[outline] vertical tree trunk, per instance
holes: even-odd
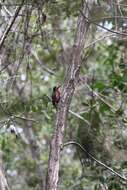
[[[72,56],[71,54],[72,60],[72,61],[69,66],[64,85],[62,93],[62,97],[58,106],[58,108],[56,118],[54,135],[53,135],[51,143],[50,152],[49,158],[48,169],[46,184],[46,190],[57,190],[58,188],[58,184],[59,176],[58,178],[59,168],[60,154],[60,150],[63,140],[64,131],[66,127],[66,124],[68,112],[70,104],[79,75],[79,72],[81,64],[81,57],[84,46],[87,33],[89,26],[88,22],[84,18],[89,16],[89,11],[88,7],[85,2],[83,6],[83,8],[78,18],[77,26],[77,30],[74,42]]]
[[[9,186],[8,186],[6,178],[3,171],[2,164],[3,166],[2,159],[2,153],[0,150],[0,190],[9,190]]]

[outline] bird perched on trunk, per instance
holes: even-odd
[[[60,85],[58,86],[53,87],[52,98],[52,102],[53,106],[57,109],[58,103],[59,103],[61,94],[60,93],[60,88],[61,86]]]

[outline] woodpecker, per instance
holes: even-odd
[[[52,98],[52,102],[53,106],[57,109],[57,106],[60,100],[60,87],[62,86],[55,86],[54,88],[53,86]]]

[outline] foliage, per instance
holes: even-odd
[[[28,189],[26,190],[38,189],[44,184],[47,168],[50,141],[54,130],[54,123],[56,110],[52,107],[51,96],[53,86],[63,83],[68,66],[71,60],[72,45],[75,33],[77,17],[79,13],[82,1],[44,1],[38,0],[36,1],[25,1],[21,11],[5,40],[4,44],[0,52],[0,95],[1,99],[0,106],[0,147],[3,154],[3,163],[8,182],[12,190]],[[93,21],[90,28],[88,39],[86,39],[86,47],[82,56],[82,66],[79,79],[71,105],[71,110],[79,116],[69,113],[68,124],[65,136],[65,141],[74,140],[80,142],[81,145],[96,158],[100,160],[116,170],[123,175],[127,175],[127,165],[126,161],[127,155],[126,149],[127,145],[127,112],[126,108],[127,102],[127,93],[126,86],[127,78],[126,53],[127,47],[123,36],[117,35],[111,36],[98,26],[97,24],[109,27],[113,30],[124,31],[126,23],[125,19],[113,19],[116,16],[127,15],[127,7],[119,4],[111,4],[106,1],[95,1],[90,20]],[[60,179],[59,185],[60,189],[67,190],[81,190],[85,189],[98,190],[106,188],[110,190],[126,190],[126,184],[112,175],[109,171],[105,171],[103,167],[99,166],[86,155],[74,147],[67,147],[61,152]],[[17,6],[21,1],[4,0],[0,7],[0,23],[1,27],[0,32],[0,39],[4,32]],[[46,21],[43,20],[43,14],[46,14]],[[95,43],[91,44],[94,40],[102,38]],[[114,17],[111,19],[106,18],[108,15]]]

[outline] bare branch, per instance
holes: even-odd
[[[89,127],[90,125],[89,121],[88,121],[79,114],[74,112],[71,110],[69,110],[69,114],[70,112],[71,114],[85,122]]]
[[[97,97],[105,104],[110,108],[113,113],[115,113],[117,110],[110,104],[112,103],[110,103],[105,99],[103,98],[105,98],[104,95],[101,94],[96,92],[97,91],[93,91],[89,85],[87,83],[86,85],[90,91],[92,91],[95,96]]]
[[[0,51],[2,47],[6,38],[7,38],[7,36],[13,25],[21,9],[24,2],[24,0],[22,0],[22,1],[21,5],[17,8],[13,18],[12,19],[10,23],[6,29],[3,35],[0,40]]]
[[[37,122],[39,122],[37,120],[30,118],[23,117],[19,115],[12,115],[13,117],[19,119],[28,121]]]
[[[78,147],[84,152],[93,160],[98,164],[104,167],[117,176],[123,180],[127,182],[127,178],[123,176],[114,170],[110,167],[98,160],[87,151],[83,146],[76,142],[72,141],[68,142],[64,144],[63,144],[62,148],[69,145],[76,145]]]
[[[54,74],[56,73],[47,67],[45,65],[43,61],[39,59],[39,58],[36,52],[32,49],[31,48],[30,52],[33,57],[36,61],[44,70],[45,71],[52,75],[56,75]]]
[[[95,22],[91,20],[87,17],[84,15],[82,11],[80,11],[86,21],[95,25],[109,32],[119,35],[127,36],[127,34],[122,32],[120,32],[106,28],[106,27]]]
[[[107,17],[109,16],[105,17],[101,17],[100,19],[91,20],[91,22],[99,22],[97,21],[101,22],[100,21],[108,20],[117,19],[115,18],[120,19],[124,19],[122,20],[127,19],[127,17],[125,16],[113,16]]]
[[[85,49],[90,48],[88,47],[92,46],[98,42],[104,40],[106,38],[110,37],[114,37],[114,34],[110,34],[108,35],[107,35],[100,37],[97,39],[96,39],[87,45],[86,44]]]

